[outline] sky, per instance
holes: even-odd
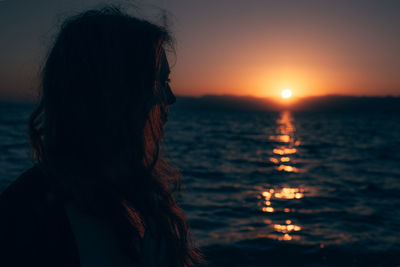
[[[85,0],[0,0],[0,99],[18,99],[35,98],[38,82],[38,73],[47,52],[61,22],[67,17],[89,8],[98,7],[105,3],[120,4],[133,14],[160,24],[163,10],[167,12],[169,19],[168,26],[175,39],[176,53],[169,56],[172,67],[171,84],[176,95],[199,96],[207,94],[223,94],[265,97],[278,97],[283,89],[290,89],[296,97],[336,94],[363,96],[400,96],[400,1],[396,0],[313,0],[279,0],[274,1],[260,0],[211,0],[193,1],[189,0],[111,1]]]

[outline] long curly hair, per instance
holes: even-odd
[[[186,219],[173,196],[173,190],[179,187],[180,175],[160,154],[160,144],[163,138],[168,106],[164,99],[165,78],[160,73],[165,49],[172,46],[171,37],[165,28],[131,16],[113,6],[100,9],[90,10],[67,19],[63,24],[48,54],[41,73],[40,102],[30,117],[29,131],[33,157],[46,171],[54,182],[60,196],[66,201],[73,201],[86,212],[109,220],[117,232],[121,247],[135,262],[146,266],[144,238],[146,232],[156,241],[158,251],[165,254],[161,266],[192,266],[201,261],[201,256],[190,240],[190,233]]]

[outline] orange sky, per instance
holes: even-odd
[[[172,68],[172,88],[177,95],[196,96],[207,94],[223,94],[265,96],[279,96],[282,89],[292,89],[294,97],[331,94],[360,95],[400,95],[400,15],[400,1],[392,0],[379,1],[365,0],[341,1],[296,0],[262,1],[251,0],[247,1],[222,0],[206,1],[153,0],[139,3],[141,16],[160,22],[160,7],[169,11],[170,23],[169,27],[176,40],[176,55],[170,57]],[[62,0],[58,1],[42,0],[32,1],[0,1],[0,16],[3,22],[0,33],[3,37],[0,52],[0,97],[33,95],[32,90],[37,84],[37,71],[60,17],[94,6],[102,1],[92,0]]]
[[[188,34],[184,28],[180,35],[192,37],[178,42],[177,62],[173,77],[175,91],[179,94],[191,95],[214,94],[226,94],[268,96],[279,96],[282,89],[290,88],[297,97],[315,95],[335,94],[358,95],[400,95],[400,54],[397,50],[400,46],[400,19],[391,8],[400,8],[400,4],[388,1],[381,4],[374,4],[370,1],[354,1],[352,5],[343,2],[325,1],[326,5],[319,4],[315,1],[307,1],[308,5],[301,6],[292,1],[282,1],[281,4],[262,4],[258,2],[250,6],[243,5],[229,6],[213,12],[207,16],[207,31],[205,25],[191,24],[193,32]],[[202,5],[193,8],[201,9]]]

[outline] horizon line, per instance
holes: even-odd
[[[178,98],[191,98],[200,99],[206,97],[218,97],[243,98],[250,98],[264,100],[280,101],[284,100],[280,98],[272,96],[258,96],[252,95],[246,94],[248,95],[228,94],[210,94],[194,95],[178,94],[174,94]],[[300,99],[325,98],[337,97],[360,98],[400,98],[400,94],[396,95],[389,94],[383,95],[361,95],[339,94],[327,94],[323,95],[314,95],[294,97],[288,101],[296,101]],[[34,103],[40,99],[34,98],[31,96],[24,96],[20,97],[10,96],[0,96],[0,102],[5,103],[9,102],[10,103]]]
[[[297,97],[295,96],[291,99],[319,98],[317,97],[346,97],[367,98],[385,98],[389,97],[398,98],[400,97],[400,93],[396,95],[391,94],[379,95],[362,95],[340,94],[331,94],[317,95],[299,96]],[[224,97],[247,98],[268,99],[280,99],[279,97],[271,96],[259,96],[247,94],[242,95],[238,94],[211,94],[193,95],[179,94],[175,94],[176,97],[182,97],[199,98],[211,96]]]

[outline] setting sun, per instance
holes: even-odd
[[[291,97],[292,95],[292,91],[288,89],[286,89],[281,92],[282,98],[285,98],[286,99]]]

